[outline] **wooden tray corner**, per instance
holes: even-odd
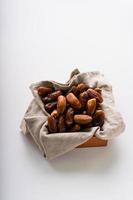
[[[94,136],[93,137],[84,143],[78,146],[77,148],[83,148],[92,147],[96,147],[107,146],[108,140],[102,140]]]

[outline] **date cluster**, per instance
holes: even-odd
[[[68,90],[55,90],[54,87],[49,87],[41,86],[37,88],[37,91],[44,105],[45,110],[49,113],[48,120],[48,129],[49,133],[64,132],[71,132],[84,131],[92,127],[99,126],[101,129],[104,123],[105,115],[101,103],[103,102],[102,91],[100,88],[91,88],[87,85],[83,83],[79,84],[74,85]]]

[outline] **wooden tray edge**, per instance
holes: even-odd
[[[84,143],[76,147],[77,148],[83,148],[92,147],[96,147],[107,146],[108,140],[102,140],[94,136],[93,137]]]

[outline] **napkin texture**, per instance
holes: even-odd
[[[117,136],[124,131],[125,127],[122,117],[120,113],[116,111],[111,85],[105,80],[104,76],[97,71],[96,72],[92,72],[80,73],[78,69],[75,69],[71,74],[69,80],[64,84],[53,81],[42,81],[31,85],[30,88],[34,97],[27,110],[22,121],[20,127],[24,135],[30,134],[36,144],[44,156],[49,160],[54,158],[74,149],[74,148],[90,139],[94,135],[99,138],[104,140],[108,140],[113,138]],[[45,109],[42,101],[36,90],[39,86],[52,86],[56,89],[64,90],[69,89],[72,85],[83,82],[91,87],[98,87],[102,89],[103,102],[102,106],[105,113],[105,120],[102,132],[99,127],[93,127],[89,129],[84,132],[74,132],[56,133],[48,134],[48,131],[46,127],[47,123],[47,118],[49,115]]]

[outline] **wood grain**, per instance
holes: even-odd
[[[102,140],[94,136],[91,138],[91,139],[84,143],[78,146],[77,148],[82,148],[95,147],[107,146],[108,140]]]

